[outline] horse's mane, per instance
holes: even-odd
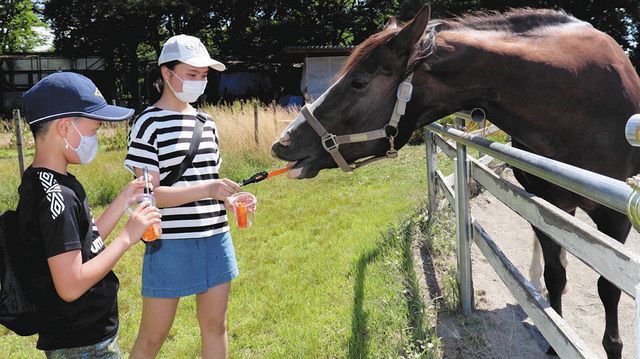
[[[434,25],[438,27],[437,31],[461,29],[466,29],[510,32],[515,34],[538,30],[544,27],[549,27],[571,23],[579,23],[581,21],[562,11],[547,9],[518,8],[502,13],[495,11],[483,12],[479,12],[454,18],[434,21]]]
[[[420,63],[434,51],[435,43],[435,36],[437,32],[449,30],[458,30],[462,31],[466,29],[482,31],[502,31],[517,34],[521,34],[538,30],[549,27],[572,23],[580,23],[581,21],[562,11],[543,9],[519,8],[504,13],[494,12],[479,12],[450,19],[430,21],[425,32],[426,36],[415,46],[419,47],[413,50],[413,54],[407,65],[405,76],[412,72]],[[368,56],[377,48],[386,42],[399,32],[401,28],[384,30],[369,37],[353,50],[337,77],[343,76],[356,64]]]

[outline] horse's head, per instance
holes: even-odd
[[[404,106],[411,92],[405,80],[413,71],[412,67],[429,54],[433,46],[433,30],[428,36],[424,36],[430,17],[430,9],[428,5],[420,11],[413,20],[400,29],[394,19],[389,21],[383,31],[372,36],[357,47],[347,61],[337,81],[316,101],[306,107],[288,127],[277,142],[272,147],[273,154],[283,160],[294,162],[289,178],[311,178],[316,176],[321,169],[337,167],[337,161],[343,169],[359,159],[394,155],[395,150],[405,145],[415,127],[415,118],[394,123],[393,118],[399,118],[404,112]],[[337,151],[344,162],[334,158]]]

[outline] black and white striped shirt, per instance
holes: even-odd
[[[149,106],[135,121],[129,134],[128,151],[124,165],[130,170],[147,167],[151,171],[157,171],[161,181],[176,167],[183,161],[188,152],[195,125],[196,114],[185,114]],[[175,207],[161,208],[162,220],[162,239],[179,239],[202,238],[229,231],[227,216],[223,202],[210,198],[200,200]],[[200,144],[192,164],[172,187],[182,187],[194,185],[210,180],[219,178],[218,172],[221,161],[217,131],[214,121],[208,114],[200,112],[207,120],[203,128]]]

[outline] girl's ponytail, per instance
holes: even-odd
[[[172,71],[179,62],[180,61],[174,61],[168,62],[160,65],[151,67],[147,72],[145,79],[145,86],[148,100],[150,104],[152,104],[158,101],[162,95],[164,88],[164,81],[161,74],[160,69],[161,67],[166,66]]]

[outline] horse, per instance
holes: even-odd
[[[516,9],[504,13],[488,12],[431,22],[430,7],[425,6],[411,21],[402,26],[394,20],[389,21],[384,30],[369,37],[353,50],[334,84],[316,101],[306,106],[272,146],[273,155],[290,163],[289,178],[313,178],[323,169],[339,167],[347,172],[379,158],[395,157],[396,151],[407,143],[413,131],[461,109],[480,107],[486,111],[493,123],[512,137],[513,146],[620,180],[640,172],[640,150],[631,147],[625,139],[625,121],[640,110],[640,79],[622,48],[609,36],[564,12],[552,10]],[[516,178],[525,189],[571,214],[579,207],[591,217],[600,230],[623,244],[631,228],[627,216],[514,168]],[[561,247],[543,233],[533,228],[543,250],[545,279],[550,306],[562,316],[562,293],[566,284],[566,273],[560,257]],[[601,276],[596,285],[604,307],[606,322],[602,344],[609,358],[621,358],[622,344],[618,330],[618,307],[621,291]]]

